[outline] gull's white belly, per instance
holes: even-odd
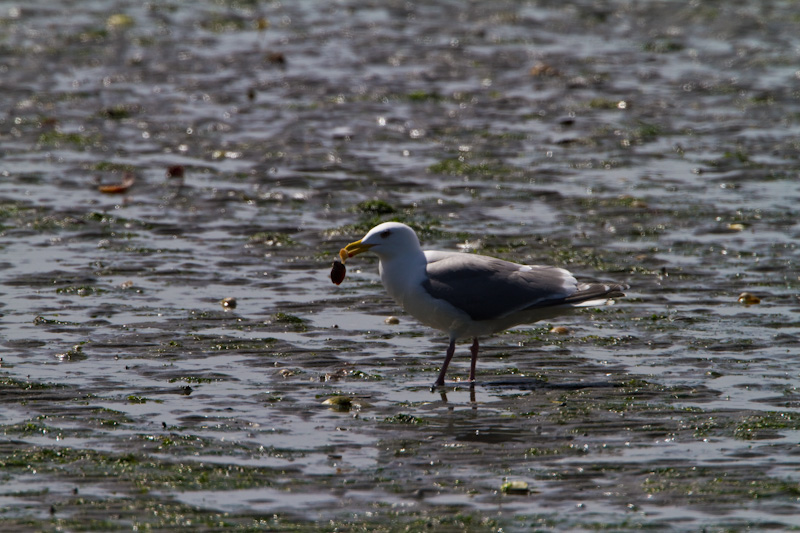
[[[425,267],[426,263],[397,265],[387,265],[381,262],[380,267],[381,280],[387,292],[406,312],[425,325],[445,332],[451,336],[455,335],[462,336],[471,334],[465,332],[474,322],[468,314],[445,301],[431,297],[421,284],[426,278]],[[403,271],[400,276],[398,271]]]

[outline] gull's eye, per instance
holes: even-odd
[[[387,238],[390,236],[391,232],[390,230],[384,230],[384,231],[380,233],[381,238]]]

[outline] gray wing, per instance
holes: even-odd
[[[429,261],[427,267],[428,279],[423,282],[423,287],[432,297],[444,300],[464,311],[474,320],[487,320],[499,318],[524,309],[564,304],[577,291],[577,280],[566,270],[555,267],[521,265],[485,256],[461,253],[427,253]]]

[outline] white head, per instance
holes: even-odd
[[[419,241],[413,229],[404,224],[396,222],[386,222],[372,228],[361,240],[349,244],[342,250],[350,257],[369,250],[377,254],[382,261],[390,260],[395,257],[413,255],[422,253]]]

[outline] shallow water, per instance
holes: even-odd
[[[791,1],[676,4],[669,2],[382,2],[60,2],[35,1],[0,8],[0,281],[1,509],[4,530],[222,529],[457,530],[761,530],[800,527],[800,392],[798,269],[800,124],[799,21]],[[429,390],[444,356],[445,338],[405,317],[381,289],[374,257],[353,259],[343,285],[331,285],[327,272],[338,249],[383,219],[412,223],[427,247],[475,251],[526,263],[564,265],[582,279],[625,281],[633,287],[617,304],[484,339],[477,387],[464,385],[468,350],[460,345],[445,392]],[[136,180],[125,194],[102,194],[97,185],[121,183],[127,172]],[[527,481],[529,492],[505,493],[505,481]],[[335,409],[321,403],[332,396],[350,397],[352,404]],[[736,301],[745,290],[761,298],[755,306]],[[184,179],[165,176],[173,165],[184,166]],[[568,326],[569,335],[549,333],[551,324]]]

